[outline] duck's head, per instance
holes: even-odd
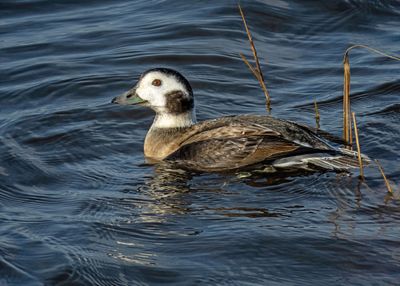
[[[134,87],[125,93],[113,99],[112,103],[127,105],[142,105],[150,107],[156,112],[156,117],[152,127],[168,128],[171,127],[186,127],[195,123],[194,100],[192,89],[189,83],[181,74],[174,70],[166,68],[154,68],[143,73]]]

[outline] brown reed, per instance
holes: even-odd
[[[315,112],[316,128],[319,129],[320,127],[320,114],[318,109],[318,105],[316,99],[314,99],[314,108]]]
[[[251,65],[244,55],[240,53],[240,55],[242,59],[248,67],[258,81],[265,95],[266,99],[266,106],[268,111],[270,111],[271,103],[270,96],[265,84],[264,77],[263,73],[262,73],[256,48],[255,47],[253,39],[249,29],[242,9],[239,3],[238,5],[239,11],[241,15],[242,19],[248,38],[253,55],[253,56],[255,63],[255,67]]]
[[[375,163],[376,163],[380,171],[385,182],[385,184],[389,193],[392,194],[393,194],[393,191],[389,182],[384,172],[383,168],[379,162],[379,161],[375,159]]]
[[[363,165],[363,163],[361,155],[361,150],[359,142],[358,130],[357,125],[356,119],[355,112],[352,112],[352,116],[354,129],[355,136],[357,149],[359,165],[360,169],[360,177],[363,178],[364,178]]]
[[[350,145],[352,145],[353,137],[352,135],[351,120],[350,90],[350,79],[351,81],[350,71],[349,52],[355,48],[362,48],[366,49],[371,52],[396,60],[400,61],[400,57],[393,56],[379,50],[370,47],[365,45],[353,45],[346,49],[343,59],[344,71],[344,75],[343,98],[343,137],[344,141]]]
[[[346,143],[350,145],[352,145],[351,125],[350,116],[351,107],[350,102],[350,66],[348,52],[346,52],[344,56],[343,62],[344,66],[344,77],[343,98],[343,138]]]

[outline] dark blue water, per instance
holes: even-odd
[[[349,176],[330,173],[274,178],[264,175],[249,178],[233,175],[204,174],[188,178],[178,171],[144,164],[143,139],[153,117],[151,110],[111,105],[109,100],[130,88],[141,72],[149,68],[163,66],[178,70],[190,80],[194,88],[199,119],[246,113],[265,114],[264,97],[257,83],[240,58],[239,53],[251,54],[235,1],[154,1],[102,0],[90,1],[0,0],[0,285],[345,285],[397,285],[400,280],[400,206],[399,202],[400,118],[400,63],[358,50],[351,51],[352,79],[352,107],[357,113],[362,151],[381,162],[395,190],[395,196],[388,196],[380,172],[373,166],[366,168],[366,183],[360,183],[357,171]],[[314,98],[319,102],[322,129],[341,135],[342,54],[350,44],[364,44],[400,55],[399,1],[305,1],[273,0],[267,1],[241,1],[254,37],[272,99],[272,115],[314,125]]]

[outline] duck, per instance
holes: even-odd
[[[150,162],[178,162],[183,166],[195,171],[206,172],[217,172],[241,170],[263,165],[278,170],[334,171],[338,172],[347,171],[358,167],[357,153],[344,148],[342,140],[324,131],[291,121],[277,118],[269,115],[253,115],[249,114],[226,116],[198,122],[196,116],[194,96],[192,88],[188,80],[178,71],[168,68],[153,68],[144,72],[133,87],[123,94],[112,99],[112,103],[123,105],[136,105],[151,108],[155,113],[154,120],[145,137],[144,144],[144,156]],[[363,154],[363,160],[368,158]]]

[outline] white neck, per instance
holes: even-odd
[[[194,111],[194,109],[191,110],[181,114],[177,114],[163,113],[156,114],[156,116],[151,127],[152,128],[175,128],[188,127],[196,123],[196,117]]]

